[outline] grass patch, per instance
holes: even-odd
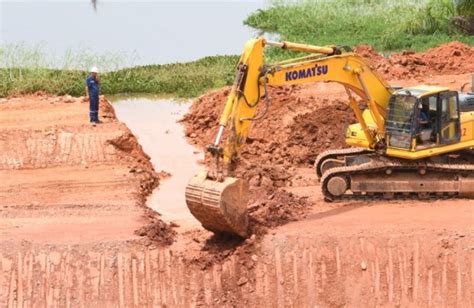
[[[117,70],[100,74],[101,82],[101,93],[106,94],[131,93],[145,93],[168,94],[184,98],[197,96],[211,89],[218,88],[233,82],[234,76],[234,69],[239,57],[235,56],[216,56],[203,58],[194,62],[160,65],[141,66]],[[17,94],[24,94],[42,91],[59,95],[69,94],[75,96],[85,95],[85,80],[88,74],[85,70],[53,69],[41,67],[29,67],[25,68],[19,67],[7,68],[0,68],[0,97]]]
[[[313,0],[311,1],[273,1],[269,8],[256,11],[247,18],[244,23],[265,33],[278,34],[282,40],[301,42],[317,45],[326,45],[333,44],[353,46],[363,44],[371,44],[381,51],[395,51],[406,49],[421,51],[449,41],[457,40],[474,46],[474,37],[449,28],[449,19],[460,11],[449,7],[450,0],[401,0],[397,1],[385,0]],[[284,58],[289,55],[278,51],[271,51],[268,55],[272,58]],[[464,7],[461,7],[463,12],[470,11]]]
[[[105,74],[102,89],[105,92],[110,94],[121,93],[148,93],[173,94],[179,97],[193,97],[201,94],[210,89],[218,88],[232,83],[235,75],[234,70],[240,56],[214,56],[212,57],[206,57],[196,61],[191,62],[161,65],[155,65],[143,66],[120,70]]]

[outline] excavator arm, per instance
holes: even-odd
[[[245,142],[249,132],[252,122],[264,116],[271,101],[266,86],[276,86],[298,84],[313,82],[335,82],[344,86],[349,96],[349,101],[358,121],[364,132],[369,148],[374,149],[378,143],[383,142],[384,124],[388,102],[392,92],[390,87],[375,71],[371,69],[367,61],[355,53],[344,51],[337,47],[322,47],[284,42],[282,43],[268,42],[260,38],[249,41],[246,45],[238,66],[236,80],[226,103],[220,122],[219,130],[214,143],[210,148],[211,152],[216,154],[223,153],[224,165],[229,165]],[[310,52],[310,56],[290,60],[270,65],[264,63],[264,45],[274,46],[291,50]],[[229,136],[223,149],[219,149],[225,126],[229,126]],[[354,93],[367,104],[367,109],[364,113],[358,106]],[[262,100],[265,105],[261,114],[257,114],[258,106]]]
[[[193,215],[208,229],[215,232],[227,232],[246,237],[247,227],[246,198],[248,186],[243,180],[230,177],[230,167],[246,140],[253,122],[265,116],[271,101],[267,87],[315,82],[335,82],[345,86],[351,106],[364,133],[369,149],[375,149],[383,143],[384,127],[387,106],[392,92],[387,83],[369,66],[368,62],[358,55],[335,46],[322,47],[284,42],[270,42],[260,37],[247,42],[237,68],[235,81],[220,119],[218,132],[214,142],[208,149],[214,158],[214,164],[208,172],[197,175],[189,183],[186,189],[186,202]],[[311,55],[269,65],[264,62],[264,46],[268,46],[309,53]],[[367,104],[367,109],[363,112],[357,104],[356,95]],[[222,137],[227,127],[228,133],[224,147],[221,146]],[[262,101],[266,105],[262,108],[258,108]]]

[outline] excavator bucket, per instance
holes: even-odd
[[[246,182],[240,179],[229,177],[225,178],[223,182],[216,181],[208,178],[206,172],[202,172],[193,177],[187,185],[185,194],[187,206],[195,218],[208,230],[217,233],[223,232],[238,235],[242,237],[247,237],[248,221],[247,211],[248,193],[248,186]]]

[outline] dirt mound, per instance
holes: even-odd
[[[428,50],[422,53],[416,53],[412,51],[405,51],[401,53],[393,54],[386,58],[379,54],[373,47],[365,45],[358,46],[353,50],[369,60],[374,67],[387,78],[397,79],[414,78],[422,77],[428,75],[435,75],[454,74],[469,73],[474,71],[474,47],[455,41]]]
[[[156,212],[149,210],[149,215],[148,213],[147,218],[150,222],[146,225],[135,231],[136,235],[143,236],[150,240],[150,244],[153,243],[157,243],[166,245],[170,245],[175,241],[176,231],[171,228],[169,224],[166,223],[161,220]]]
[[[275,182],[287,180],[288,176],[270,166],[280,166],[285,169],[291,166],[298,166],[312,164],[315,158],[322,150],[344,146],[344,135],[336,133],[342,128],[355,121],[347,103],[340,100],[333,100],[317,98],[313,96],[302,95],[302,89],[298,86],[277,88],[270,88],[271,106],[266,117],[254,123],[247,141],[248,146],[243,148],[240,156],[243,169],[251,171],[253,175],[258,174],[262,170],[269,178]],[[223,108],[223,103],[229,92],[227,88],[207,94],[197,99],[183,119],[186,127],[186,134],[192,143],[204,147],[213,142],[218,126],[218,119]]]
[[[107,140],[107,143],[115,147],[124,159],[130,159],[137,163],[133,168],[137,169],[137,166],[142,166],[143,168],[152,169],[152,165],[150,161],[150,157],[144,152],[142,146],[138,142],[135,136],[131,132],[127,127],[127,130],[122,134],[113,139]]]
[[[372,63],[377,64],[381,63],[386,60],[383,55],[379,54],[373,46],[367,45],[359,45],[355,47],[354,46],[353,51],[363,57],[369,59]]]
[[[285,224],[289,222],[298,220],[304,217],[311,205],[307,202],[307,198],[301,198],[296,196],[290,192],[278,190],[271,194],[266,198],[267,200],[260,199],[255,205],[250,207],[249,211],[250,221],[250,229],[252,234],[258,234],[265,233],[267,228],[273,228]]]
[[[291,132],[289,136],[288,144],[289,150],[293,153],[292,158],[294,163],[301,164],[313,164],[316,156],[321,152],[327,149],[334,148],[339,148],[346,147],[345,140],[345,136],[340,130],[350,123],[354,123],[356,119],[347,103],[337,100],[330,104],[328,99],[324,99],[322,107],[310,112],[295,117],[294,122],[291,126]]]

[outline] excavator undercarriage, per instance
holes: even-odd
[[[432,199],[461,197],[468,198],[474,198],[474,155],[467,151],[461,153],[414,161],[410,161],[382,156],[374,153],[370,153],[366,150],[349,148],[344,150],[327,151],[319,155],[315,164],[316,171],[326,200],[333,201],[348,199]]]

